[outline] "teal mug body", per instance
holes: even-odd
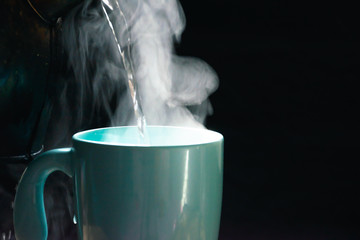
[[[143,145],[137,127],[120,127],[97,129],[78,133],[73,136],[73,148],[58,149],[46,152],[33,161],[25,171],[18,186],[14,208],[14,220],[16,239],[21,240],[47,240],[47,229],[43,198],[43,190],[46,179],[51,172],[59,170],[73,178],[74,185],[76,217],[80,239],[95,240],[218,240],[222,194],[223,162],[223,138],[221,134],[208,130],[177,127],[147,126],[147,133],[149,142]]]

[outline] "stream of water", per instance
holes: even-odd
[[[103,11],[106,17],[107,22],[110,28],[116,44],[119,55],[120,60],[122,63],[127,74],[127,81],[128,87],[132,100],[133,108],[139,132],[140,138],[140,143],[145,144],[149,144],[149,138],[146,129],[146,120],[144,114],[142,110],[140,99],[138,95],[137,83],[134,77],[134,73],[131,56],[131,38],[127,23],[126,18],[117,1],[113,1],[114,6],[107,2],[105,7],[103,0],[101,3]],[[124,48],[121,45],[116,31],[114,25],[110,19],[109,14],[106,7],[110,7],[112,11],[118,11],[125,25],[124,27],[128,32],[128,36],[126,44]]]

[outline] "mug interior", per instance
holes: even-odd
[[[204,129],[182,127],[160,126],[146,126],[145,137],[141,136],[139,129],[135,126],[125,126],[123,127],[113,127],[96,129],[80,132],[74,135],[73,138],[76,141],[89,142],[99,144],[125,146],[157,146],[155,147],[178,146],[197,145],[220,141],[224,138],[221,134],[210,130]]]

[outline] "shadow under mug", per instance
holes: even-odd
[[[56,149],[43,153],[28,166],[21,179],[17,189],[14,207],[14,220],[16,240],[47,240],[47,228],[43,197],[43,191],[46,178],[54,171],[61,171],[73,178],[75,199],[75,211],[80,239],[93,240],[214,240],[218,239],[221,209],[223,168],[223,138],[221,134],[209,130],[178,127],[147,126],[147,134],[150,140],[150,144],[142,144],[137,127],[119,127],[96,129],[78,133],[73,136],[73,148]]]

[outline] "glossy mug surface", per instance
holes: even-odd
[[[73,136],[73,148],[59,149],[46,152],[32,162],[24,173],[17,190],[14,209],[15,234],[18,240],[47,240],[47,230],[43,199],[43,189],[47,177],[51,172],[59,170],[73,178],[79,239],[97,240],[218,240],[222,194],[223,160],[223,138],[221,134],[209,130],[175,127],[149,126],[147,132],[151,144],[141,144],[137,127],[121,127],[97,129],[78,133]]]

